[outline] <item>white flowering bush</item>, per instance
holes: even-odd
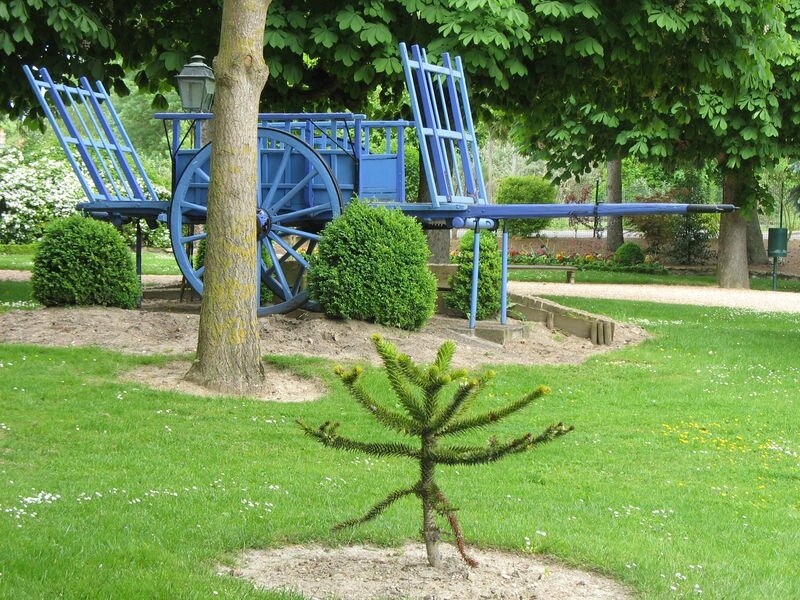
[[[76,204],[85,200],[85,195],[69,164],[64,160],[57,160],[45,154],[33,157],[25,157],[19,149],[10,146],[0,148],[0,243],[31,243],[40,239],[48,222],[55,218],[68,216],[74,212]]]

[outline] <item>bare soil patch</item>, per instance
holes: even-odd
[[[400,350],[423,362],[433,362],[439,346],[446,340],[456,341],[458,348],[454,361],[455,365],[472,369],[484,365],[519,364],[572,364],[581,362],[590,356],[641,341],[647,336],[641,327],[617,324],[614,343],[609,346],[595,346],[588,340],[549,330],[541,323],[529,323],[529,337],[512,340],[502,346],[464,333],[465,320],[436,316],[419,332],[410,332],[357,321],[330,320],[313,313],[300,312],[295,315],[275,315],[261,320],[261,345],[264,354],[323,357],[342,363],[366,362],[374,364],[380,362],[371,342],[371,336],[377,333],[396,344]],[[162,367],[148,366],[129,372],[125,378],[158,389],[177,390],[198,395],[219,395],[182,379],[190,366],[188,355],[196,350],[199,315],[187,313],[93,307],[75,307],[6,312],[0,315],[0,342],[24,343],[58,346],[96,346],[131,354],[175,354],[176,360]],[[285,370],[272,369],[260,398],[289,402],[315,399],[326,391],[321,383],[300,377]]]
[[[255,586],[276,590],[292,590],[312,599],[371,600],[486,600],[624,600],[634,597],[629,590],[615,581],[596,574],[569,568],[539,556],[491,550],[469,549],[479,563],[478,569],[471,569],[464,564],[453,547],[443,546],[444,567],[440,570],[428,567],[424,554],[424,545],[410,543],[400,548],[380,548],[368,546],[350,546],[334,548],[315,546],[294,546],[271,550],[246,550],[235,568],[226,572],[252,581]]]
[[[178,360],[170,362],[162,366],[154,365],[146,365],[122,374],[119,379],[155,389],[166,391],[174,391],[202,397],[218,397],[220,393],[193,382],[187,381],[184,377],[191,367],[191,361]],[[248,396],[261,400],[279,402],[303,402],[316,400],[328,391],[324,384],[313,378],[305,378],[289,371],[265,365],[266,383],[258,390],[249,392]]]
[[[578,363],[595,354],[641,341],[647,336],[640,327],[621,324],[617,326],[614,345],[596,347],[590,341],[549,330],[542,324],[531,323],[528,337],[512,341],[502,346],[460,332],[464,327],[464,320],[436,316],[419,332],[410,332],[357,321],[330,320],[312,313],[301,312],[293,316],[275,315],[261,320],[261,345],[264,354],[285,355],[303,355],[326,358],[342,363],[368,362],[376,365],[379,361],[370,339],[375,332],[396,344],[400,350],[423,362],[431,362],[442,342],[451,338],[459,346],[453,364],[474,369],[480,365],[521,364],[557,364]],[[170,390],[205,396],[219,396],[219,392],[182,380],[190,365],[188,355],[196,350],[199,317],[195,314],[96,307],[75,307],[6,312],[0,315],[0,342],[23,343],[56,346],[96,346],[131,354],[175,354],[177,359],[163,366],[146,366],[128,372],[124,379],[157,389]],[[266,400],[293,402],[314,400],[327,391],[321,382],[267,366],[269,371],[266,385],[255,397]]]

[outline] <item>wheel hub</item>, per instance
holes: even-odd
[[[256,213],[257,219],[257,236],[259,241],[266,237],[271,230],[272,222],[270,215],[263,209],[259,208]]]

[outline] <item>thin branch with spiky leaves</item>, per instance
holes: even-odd
[[[394,491],[385,498],[371,507],[370,510],[361,517],[344,521],[337,524],[332,528],[335,531],[359,525],[367,522],[377,517],[391,505],[400,499],[408,495],[417,495],[417,488],[408,488]]]
[[[358,384],[362,371],[359,366],[349,371],[338,369],[334,372],[339,375],[347,389],[360,405],[373,415],[381,424],[400,433],[412,436],[420,433],[420,429],[416,421],[385,407],[376,401]]]
[[[317,429],[310,428],[301,420],[296,421],[308,436],[315,438],[325,446],[333,448],[366,453],[377,457],[394,456],[406,457],[420,459],[420,452],[414,448],[400,443],[378,443],[362,442],[346,438],[336,433],[340,423],[326,422]]]
[[[470,445],[439,445],[444,437],[464,432],[479,430],[520,411],[549,392],[544,386],[508,405],[474,416],[470,415],[471,406],[494,375],[491,371],[479,376],[471,376],[464,370],[454,370],[450,367],[456,346],[448,341],[440,347],[434,363],[426,367],[418,366],[406,355],[400,354],[394,346],[376,335],[373,339],[395,399],[408,415],[387,408],[388,400],[378,401],[360,381],[363,371],[359,368],[348,370],[337,368],[336,373],[358,403],[386,428],[419,440],[421,446],[415,447],[396,442],[361,442],[338,435],[339,423],[326,422],[316,430],[298,421],[304,432],[328,447],[366,453],[376,456],[394,456],[412,458],[420,462],[420,478],[413,486],[396,490],[374,505],[363,516],[340,523],[334,529],[357,526],[376,518],[401,498],[414,494],[421,500],[423,511],[423,535],[430,565],[436,567],[441,565],[438,543],[440,535],[436,522],[437,517],[446,519],[455,537],[456,546],[463,559],[472,567],[478,564],[467,554],[463,533],[456,515],[457,511],[435,483],[436,465],[471,465],[491,463],[511,455],[528,451],[570,432],[572,428],[559,423],[550,426],[537,436],[528,433],[501,443],[492,437],[486,446]],[[442,398],[446,390],[451,390],[450,400],[443,403]]]
[[[504,418],[523,409],[533,402],[541,398],[550,392],[549,388],[541,385],[538,389],[519,400],[497,410],[490,411],[482,415],[453,422],[440,430],[440,436],[446,436],[462,432],[462,431],[485,427],[491,425]]]

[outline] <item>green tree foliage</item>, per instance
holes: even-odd
[[[540,25],[540,44],[527,81],[532,87],[513,88],[531,93],[538,110],[522,112],[521,140],[530,148],[550,157],[549,168],[564,175],[581,174],[593,163],[614,156],[635,156],[647,160],[689,161],[715,159],[726,182],[724,201],[747,208],[754,208],[757,195],[755,172],[796,146],[799,120],[795,67],[797,44],[791,34],[798,23],[796,3],[688,0],[677,4],[663,0],[641,4],[594,0],[590,3],[538,2],[534,10],[551,21]],[[748,286],[744,218],[737,214],[722,216],[718,280],[722,286]],[[539,84],[556,79],[558,85]],[[508,102],[518,102],[511,93]]]
[[[326,107],[361,109],[376,90],[382,101],[392,102],[404,87],[398,45],[401,40],[427,45],[434,53],[461,48],[466,65],[491,89],[509,90],[514,77],[527,73],[520,57],[533,58],[529,13],[512,3],[483,0],[467,3],[447,3],[412,0],[371,0],[357,4],[275,0],[270,5],[264,32],[264,52],[271,74],[262,100],[269,110],[304,110]],[[214,58],[219,47],[221,14],[218,3],[179,3],[139,2],[133,7],[111,10],[105,2],[65,0],[42,2],[0,1],[0,74],[8,84],[0,88],[0,104],[15,115],[26,114],[34,105],[21,71],[22,63],[46,66],[57,76],[88,75],[123,93],[127,90],[125,73],[135,72],[135,83],[142,89],[155,93],[155,105],[166,108],[165,90],[174,88],[174,76],[193,53]]]
[[[500,182],[495,200],[499,204],[555,204],[557,190],[548,180],[537,176],[513,176],[504,178]],[[527,237],[547,228],[552,219],[539,218],[537,219],[512,219],[508,221],[508,231],[512,236]]]
[[[689,214],[684,216],[674,215],[650,215],[633,217],[629,219],[631,225],[643,234],[648,246],[647,251],[681,264],[692,264],[701,263],[711,257],[710,242],[717,234],[719,229],[719,218],[712,214]],[[671,187],[665,192],[660,192],[636,199],[642,201],[651,202],[705,204],[710,188],[709,171],[705,170],[680,170],[670,175],[662,171],[660,175]]]
[[[317,252],[311,257],[308,284],[311,297],[320,304],[327,315],[335,318],[356,319],[412,330],[421,328],[434,312],[436,300],[436,279],[427,266],[429,252],[424,234],[418,222],[399,211],[380,207],[372,207],[360,202],[352,202],[343,215],[326,225]]]
[[[78,215],[74,215],[68,218],[54,221],[49,225],[36,253],[32,275],[33,296],[39,302],[47,306],[76,305],[95,305],[134,308],[138,301],[140,290],[131,252],[127,248],[118,232],[110,224]]]
[[[544,386],[507,405],[477,413],[473,409],[479,395],[494,375],[491,371],[481,375],[470,375],[464,370],[453,370],[450,364],[456,348],[454,342],[446,342],[439,348],[435,362],[428,366],[417,365],[406,355],[398,353],[392,344],[375,335],[373,340],[382,361],[391,392],[384,395],[373,393],[362,383],[362,370],[359,366],[349,370],[339,368],[335,371],[358,404],[372,415],[382,427],[417,441],[413,444],[402,442],[364,442],[339,435],[339,424],[328,421],[316,429],[298,421],[305,433],[331,448],[358,452],[380,457],[393,456],[408,458],[418,462],[420,470],[420,479],[408,487],[399,488],[371,507],[363,516],[339,523],[335,529],[352,527],[374,519],[397,501],[407,496],[416,496],[421,502],[423,510],[423,530],[429,564],[434,567],[441,566],[438,547],[440,531],[436,523],[436,516],[447,520],[462,558],[473,567],[478,565],[467,555],[464,539],[457,517],[457,510],[444,494],[436,480],[436,467],[441,466],[467,466],[491,463],[511,455],[529,451],[570,432],[573,428],[560,423],[550,426],[537,436],[530,433],[502,442],[492,436],[486,446],[450,443],[450,438],[480,430],[522,410],[549,392]]]
[[[480,236],[479,249],[479,262],[478,293],[477,308],[475,318],[479,320],[487,319],[497,314],[500,309],[501,281],[501,258],[496,237],[493,232],[485,232]],[[470,310],[470,305],[474,248],[474,233],[469,231],[462,237],[456,259],[457,268],[456,273],[451,276],[449,281],[450,291],[446,293],[445,298],[447,306],[468,316]]]

